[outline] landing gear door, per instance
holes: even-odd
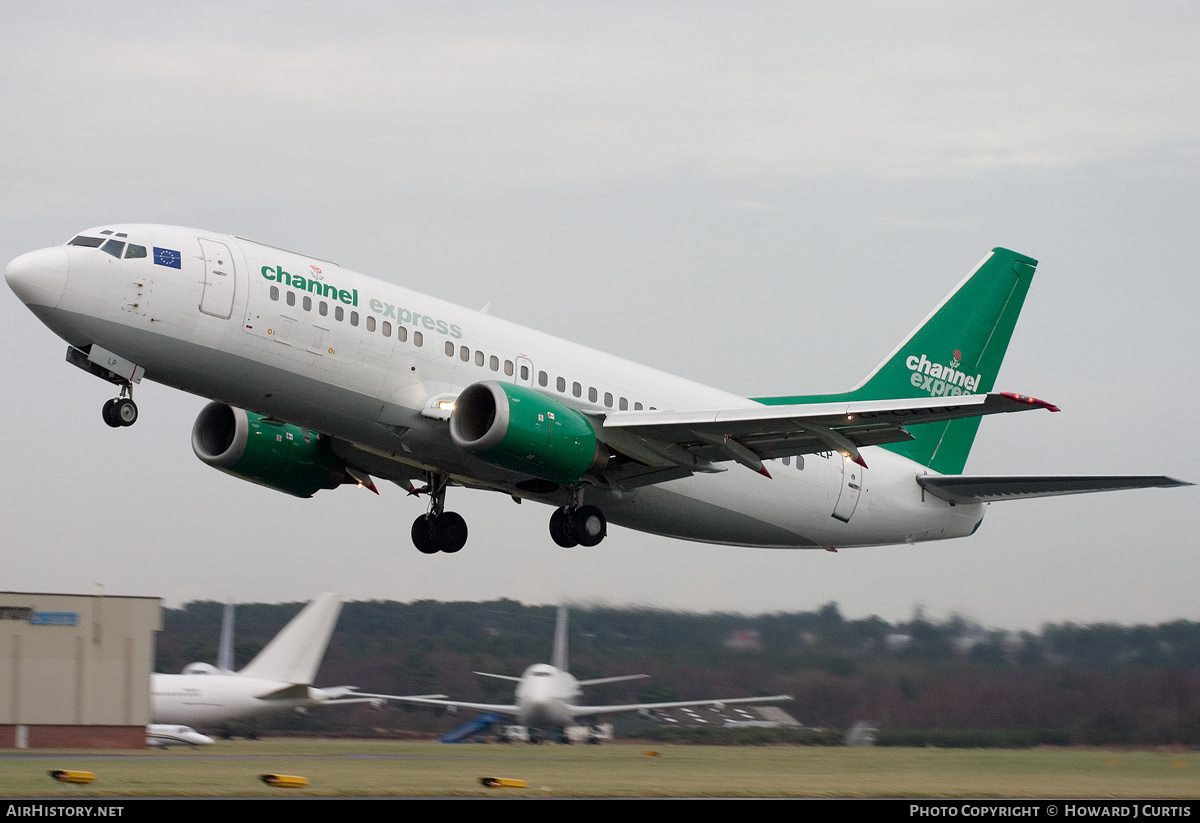
[[[227,319],[231,316],[234,296],[236,288],[236,274],[234,262],[230,250],[224,243],[206,239],[199,239],[204,265],[204,286],[199,308],[201,312],[218,318]]]
[[[862,489],[865,470],[862,466],[835,453],[835,459],[842,464],[842,479],[840,495],[831,516],[844,522],[849,522],[858,504]]]

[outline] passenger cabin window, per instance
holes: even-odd
[[[610,409],[613,405],[613,396],[610,392],[606,392],[604,396],[604,405]]]
[[[462,346],[460,349],[460,359],[464,362],[468,362],[470,358],[470,352],[467,346]]]
[[[305,295],[302,300],[302,306],[305,311],[312,311],[312,301],[311,296]]]
[[[545,387],[548,385],[548,374],[544,371],[539,371],[538,378],[538,382],[540,386]]]
[[[270,288],[270,299],[274,301],[279,301],[279,287],[272,285]]]
[[[391,323],[388,321],[382,321],[382,333],[384,337],[391,337],[392,329]]]
[[[573,382],[572,387],[572,392],[575,397],[580,397],[582,394],[582,388],[580,382]]]
[[[477,350],[475,353],[475,365],[482,367],[484,364],[485,357],[482,352]]]
[[[566,382],[564,377],[558,377],[556,381],[556,387],[558,392],[563,393],[566,391]]]
[[[493,354],[489,359],[489,366],[490,370],[495,371],[499,371],[499,358]]]
[[[367,316],[366,321],[366,328],[368,332],[374,332],[376,328],[376,320],[374,316]]]
[[[619,410],[623,411],[628,409],[628,400],[624,397],[620,397],[619,402]]]
[[[419,331],[414,331],[413,336],[413,342],[416,347],[423,347],[423,334]]]
[[[318,306],[319,314],[324,317],[328,315],[328,305],[325,301],[321,301]]]
[[[343,321],[345,315],[344,310],[341,306],[335,306],[335,320],[339,322]]]
[[[357,311],[350,311],[350,324],[353,326],[358,326],[359,322],[359,315]]]
[[[296,301],[295,298],[295,293],[289,290],[286,294],[286,301],[287,305],[291,306],[295,306]]]
[[[398,341],[403,342],[407,341],[407,328],[401,325],[402,326],[397,326],[396,336]]]
[[[634,406],[634,410],[643,410],[643,406],[641,402],[636,402],[635,400]]]
[[[446,341],[444,348],[445,354],[449,357],[453,357],[455,353],[455,348],[454,344],[450,341]]]
[[[588,394],[588,398],[590,402],[596,402],[598,398],[598,393],[596,387],[589,387]]]
[[[514,372],[514,366],[512,361],[506,360],[504,362],[504,373],[508,376],[512,376]],[[528,368],[522,366],[522,380],[528,379]]]

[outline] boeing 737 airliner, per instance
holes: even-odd
[[[550,534],[559,546],[597,545],[607,534],[607,522],[684,539],[729,545],[831,549],[961,537],[978,529],[988,501],[1116,489],[1188,485],[1167,477],[961,476],[981,415],[1055,407],[1017,394],[991,393],[1037,261],[1005,249],[995,249],[866,380],[853,390],[835,395],[745,398],[654,370],[315,259],[234,236],[159,225],[109,225],[86,230],[63,245],[22,254],[5,268],[12,291],[68,345],[67,361],[118,386],[120,394],[103,405],[103,419],[115,428],[137,420],[132,388],[145,377],[211,399],[192,428],[192,446],[198,458],[232,475],[302,498],[347,483],[374,488],[373,475],[429,497],[427,511],[412,524],[412,541],[422,553],[457,552],[468,539],[464,518],[445,508],[448,487],[494,490],[551,505]]]

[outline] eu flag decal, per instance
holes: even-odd
[[[153,260],[156,265],[160,265],[177,269],[181,269],[181,253],[176,250],[154,247],[153,252]]]

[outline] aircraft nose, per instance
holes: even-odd
[[[5,269],[5,278],[12,291],[36,314],[47,314],[56,307],[65,289],[69,270],[69,255],[64,247],[49,247],[24,254],[10,261]]]

